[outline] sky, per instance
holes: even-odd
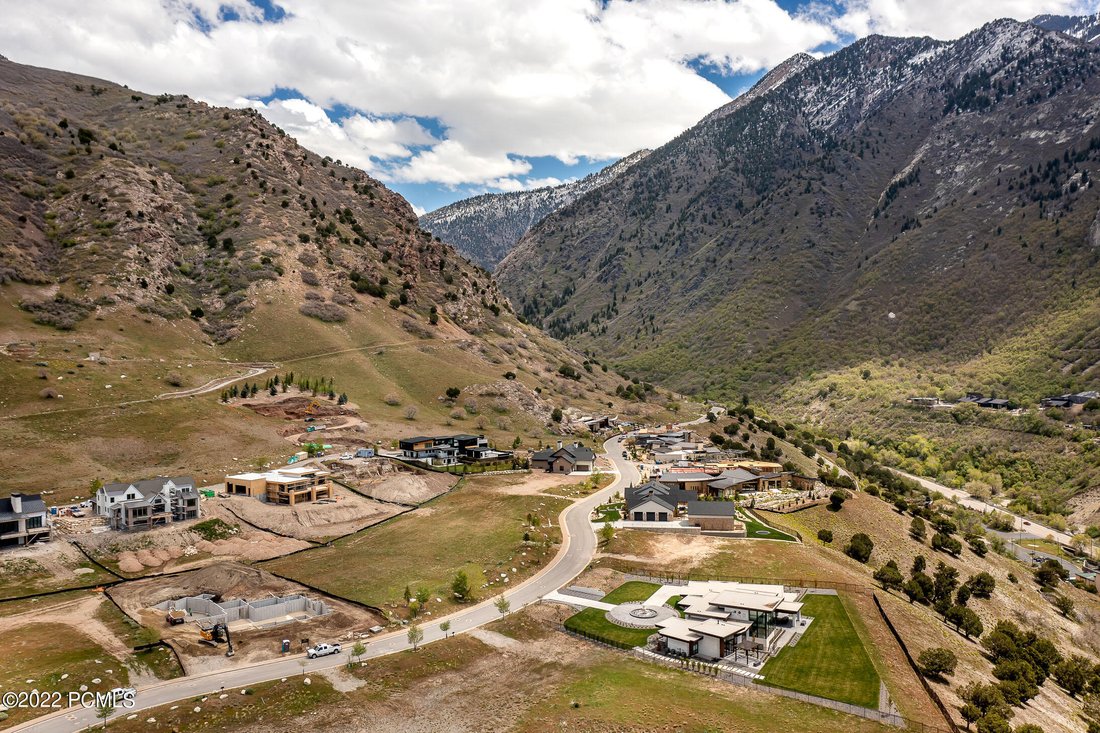
[[[478,193],[520,190],[577,179],[637,150],[659,146],[750,87],[767,70],[800,51],[822,56],[871,33],[954,39],[995,18],[1097,12],[1098,0],[97,0],[0,0],[0,54],[14,61],[100,77],[149,93],[182,93],[215,105],[255,108],[306,147],[363,169],[406,197],[420,213]]]

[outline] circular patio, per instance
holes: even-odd
[[[619,604],[606,613],[606,618],[613,623],[628,628],[656,628],[657,623],[677,615],[676,611],[666,606],[660,605],[645,605],[635,602]]]

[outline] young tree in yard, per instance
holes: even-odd
[[[440,624],[440,629],[444,634],[445,639],[449,634],[451,627],[451,621],[445,621]]]
[[[415,594],[415,598],[418,603],[422,606],[426,604],[429,600],[430,596],[430,592],[428,588],[424,587],[419,587]]]
[[[417,651],[419,644],[423,641],[424,633],[420,626],[416,624],[408,626],[407,637],[408,643],[412,645],[413,651]]]
[[[494,605],[502,617],[508,613],[510,609],[510,603],[502,594],[494,601]]]
[[[914,516],[910,524],[910,536],[915,540],[923,543],[926,536],[926,526],[924,520],[918,516]]]
[[[1053,600],[1054,605],[1063,616],[1067,618],[1072,618],[1075,605],[1074,601],[1066,595],[1060,594],[1056,594]]]
[[[829,497],[830,509],[834,511],[839,511],[847,498],[847,492],[841,489],[839,489],[832,492]]]
[[[864,533],[858,533],[853,535],[849,543],[844,550],[845,554],[862,563],[866,563],[870,558],[873,551],[874,545],[872,541],[868,535]]]
[[[403,592],[403,597],[404,601],[408,606],[413,597],[410,587],[407,584]]]
[[[608,544],[615,538],[615,527],[609,522],[605,522],[600,530],[600,537],[604,545]]]
[[[904,583],[904,579],[895,561],[890,560],[873,574],[874,579],[881,584],[884,589],[889,590],[896,590],[901,588]]]
[[[469,581],[466,572],[461,570],[456,573],[451,586],[454,597],[461,602],[465,602],[470,599],[470,594]]]
[[[96,716],[103,721],[103,727],[105,731],[107,729],[109,717],[114,714],[116,708],[112,702],[104,702],[98,706],[96,710]]]
[[[946,676],[954,673],[957,663],[956,655],[950,650],[943,648],[930,648],[921,652],[918,657],[918,664],[921,671],[924,676],[942,680]]]
[[[361,641],[357,641],[353,646],[351,652],[351,659],[356,662],[366,653],[366,646]]]

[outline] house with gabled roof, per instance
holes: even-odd
[[[106,518],[111,528],[120,530],[145,529],[173,522],[199,518],[200,513],[198,492],[192,477],[158,477],[130,483],[112,483],[101,486],[97,491],[93,503],[97,515]]]
[[[625,503],[624,510],[624,518],[631,521],[653,521],[664,522],[671,521],[676,517],[682,515],[689,503],[698,500],[697,492],[684,490],[655,481],[651,481],[640,486],[627,488],[624,494]]]
[[[557,449],[549,448],[533,452],[530,461],[530,469],[535,470],[543,470],[548,472],[566,474],[578,472],[593,472],[595,462],[595,454],[593,450],[576,442],[570,445],[564,445],[559,441]]]

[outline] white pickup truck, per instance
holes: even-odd
[[[337,654],[341,652],[341,648],[339,644],[329,645],[331,644],[322,643],[307,649],[307,657],[311,659],[332,654]]]

